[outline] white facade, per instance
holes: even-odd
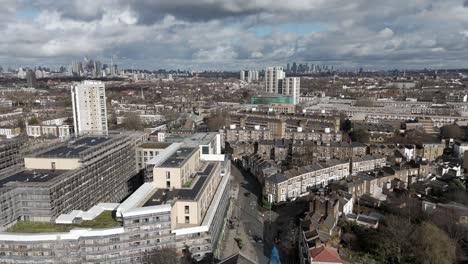
[[[265,88],[266,92],[270,93],[274,93],[276,94],[280,93],[282,86],[281,88],[282,83],[283,82],[279,81],[285,78],[285,74],[282,67],[268,67],[265,71]]]
[[[288,77],[283,79],[283,88],[282,93],[283,95],[292,96],[294,104],[295,104],[299,103],[300,93],[300,78],[298,77]]]
[[[282,67],[268,67],[265,71],[265,91],[268,93],[281,94],[279,95],[289,96],[293,98],[293,103],[295,104],[299,103],[300,93],[300,77],[286,77]]]
[[[73,109],[74,124],[76,136],[89,133],[94,134],[107,134],[108,129],[107,122],[105,87],[104,83],[100,81],[83,81],[80,83],[76,83],[72,85],[71,90]]]
[[[4,136],[8,139],[10,139],[19,136],[21,129],[19,128],[0,128],[0,136]]]

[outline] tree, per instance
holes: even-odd
[[[130,113],[126,113],[124,117],[123,127],[127,130],[131,130],[135,131],[138,130],[142,130],[144,129],[144,125],[141,120],[139,116],[135,113],[128,112]]]
[[[459,126],[455,124],[450,124],[452,125],[448,125],[441,127],[441,135],[443,138],[447,138],[462,139],[463,137],[463,131]]]
[[[143,263],[150,264],[179,264],[180,260],[178,256],[175,248],[163,248],[161,249],[155,249],[146,252],[143,259],[144,259]]]
[[[351,121],[349,119],[345,119],[341,124],[341,129],[342,131],[347,133],[351,131],[352,125]]]
[[[351,140],[357,142],[365,143],[368,141],[369,137],[368,133],[364,130],[363,129],[359,129],[357,130],[353,130],[350,134]]]
[[[28,124],[31,125],[39,125],[40,123],[39,119],[35,116],[31,117],[28,121]]]
[[[415,263],[434,264],[450,264],[455,262],[456,254],[456,246],[453,240],[450,239],[445,232],[433,224],[425,222],[420,225],[417,228],[412,239],[415,247],[412,254],[415,254]]]
[[[213,131],[216,132],[224,126],[226,125],[226,120],[228,113],[226,110],[217,110],[215,114],[211,116],[206,119],[206,123],[208,127],[209,131]]]

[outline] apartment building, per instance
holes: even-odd
[[[67,123],[69,117],[63,117],[61,118],[57,118],[43,121],[39,124],[35,125],[26,124],[26,134],[30,137],[37,138],[41,137],[56,138],[63,138],[63,139],[71,137],[74,133],[74,129],[72,125]]]
[[[285,77],[285,72],[284,72],[282,67],[268,67],[265,71],[265,90],[267,93],[271,93],[276,94],[281,93],[282,87],[282,81]]]
[[[146,255],[153,250],[163,250],[174,247],[179,257],[184,250],[189,250],[193,258],[199,260],[219,250],[217,246],[222,232],[230,196],[230,161],[220,153],[220,137],[215,133],[195,134],[184,142],[174,143],[163,150],[150,161],[153,165],[154,181],[145,183],[121,203],[98,203],[87,211],[72,211],[57,218],[56,225],[74,222],[77,227],[68,232],[29,234],[2,232],[0,236],[0,262],[9,263],[142,263]],[[95,219],[104,210],[113,211],[116,226],[102,228],[79,228],[80,221]],[[171,188],[167,188],[166,182],[168,175],[171,181]]]
[[[316,163],[279,173],[266,178],[263,192],[268,201],[275,203],[282,202],[308,194],[311,189],[325,186],[331,183],[342,179],[350,175],[350,171],[356,173],[360,171],[371,170],[383,166],[385,162],[385,158],[378,157],[374,158],[369,156],[365,156],[357,160],[353,160],[352,162],[336,160],[330,160],[326,162]]]
[[[288,96],[292,98],[292,103],[295,104],[299,103],[300,93],[300,77],[286,77],[282,67],[268,67],[265,71],[265,92],[273,94],[282,94],[280,95]]]
[[[22,150],[24,144],[24,140],[16,138],[14,139],[6,139],[0,140],[0,171],[10,168],[11,168],[21,163],[21,148]]]
[[[272,139],[272,134],[270,129],[265,128],[261,128],[260,125],[254,126],[254,128],[240,128],[235,125],[231,125],[227,128],[225,127],[219,131],[222,141],[222,147],[224,148],[226,143],[237,142],[253,142],[263,140],[268,140]]]
[[[87,133],[106,135],[108,130],[107,121],[106,99],[105,92],[105,84],[100,81],[83,81],[80,83],[74,83],[71,88],[71,93],[73,110],[73,114],[75,133],[78,135],[89,134]]]
[[[434,161],[439,157],[443,155],[444,149],[445,148],[444,144],[440,143],[423,143],[423,159],[424,159],[430,162]]]
[[[21,132],[21,128],[20,127],[12,126],[3,126],[5,127],[0,127],[0,136],[3,136],[8,139],[11,139],[19,136]]]
[[[259,127],[261,129],[268,129],[271,131],[272,137],[280,139],[285,137],[287,132],[292,133],[298,132],[299,133],[316,133],[314,132],[335,133],[340,131],[340,120],[338,116],[327,116],[311,114],[282,114],[270,112],[244,111],[239,111],[234,113],[230,113],[228,119],[229,123],[244,128],[255,129],[255,127]]]
[[[170,143],[160,142],[144,142],[136,147],[136,159],[137,169],[140,170],[146,169],[148,164],[147,163],[154,158],[162,151],[171,145]]]
[[[20,221],[47,222],[52,221],[61,214],[76,210],[85,210],[99,202],[119,202],[126,197],[136,188],[134,178],[138,176],[135,161],[135,146],[141,141],[142,133],[133,133],[129,134],[116,134],[104,137],[84,137],[53,145],[24,158],[24,169],[4,175],[0,181],[0,222],[1,228],[6,228]]]

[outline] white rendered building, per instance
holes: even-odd
[[[108,130],[107,121],[106,100],[105,91],[105,84],[100,81],[83,81],[80,83],[76,83],[72,85],[71,90],[74,122],[75,132],[77,136],[85,134],[107,134]]]

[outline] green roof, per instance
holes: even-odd
[[[19,221],[13,226],[8,229],[7,232],[18,233],[36,233],[59,232],[67,232],[75,228],[110,228],[120,226],[120,225],[115,219],[112,211],[105,211],[98,216],[94,220],[84,221],[78,224],[60,224],[40,222],[35,222]]]

